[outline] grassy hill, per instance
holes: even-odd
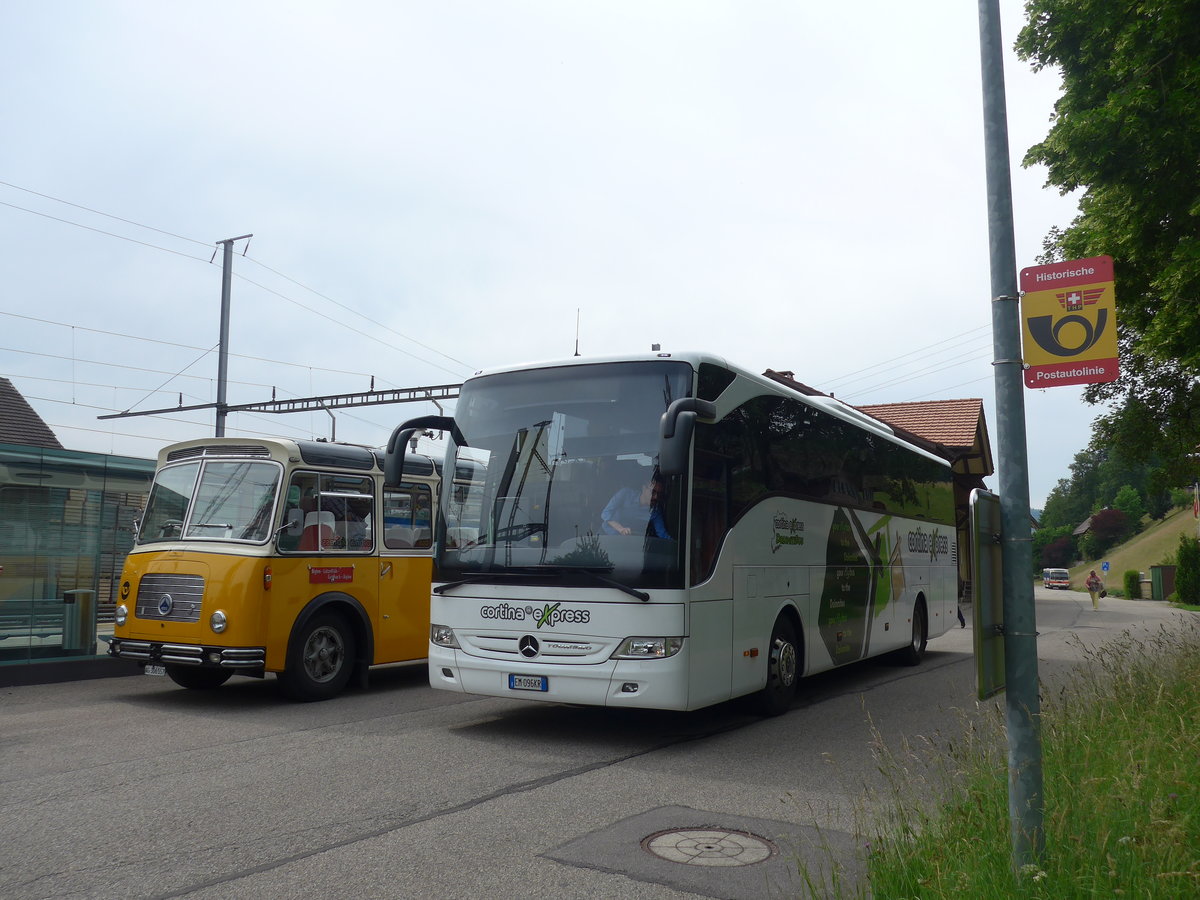
[[[1197,521],[1190,508],[1172,510],[1162,521],[1149,523],[1145,530],[1125,543],[1113,548],[1101,559],[1085,561],[1070,569],[1073,589],[1082,590],[1084,580],[1091,569],[1095,569],[1103,575],[1107,587],[1121,589],[1124,571],[1131,570],[1142,572],[1149,578],[1151,566],[1173,563],[1181,534],[1197,535]],[[1107,560],[1110,564],[1110,571],[1106,574],[1101,572],[1101,564]]]

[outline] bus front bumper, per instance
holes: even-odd
[[[430,686],[437,689],[523,700],[601,706],[682,710],[688,709],[688,662],[685,650],[668,659],[642,660],[608,660],[600,664],[571,665],[484,658],[430,643],[428,662]]]
[[[265,665],[265,647],[236,648],[124,639],[115,637],[110,640],[108,651],[110,656],[142,663],[230,669],[253,675],[253,670],[262,671]]]

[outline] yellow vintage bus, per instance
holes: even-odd
[[[324,700],[338,694],[352,679],[365,686],[370,665],[421,661],[427,656],[433,522],[438,481],[435,463],[428,457],[408,455],[400,484],[384,486],[381,454],[367,447],[337,443],[272,439],[206,438],[172,444],[160,451],[152,487],[121,577],[109,655],[138,663],[148,675],[164,675],[185,688],[211,690],[235,674],[261,677],[274,672],[285,695],[300,701]]]

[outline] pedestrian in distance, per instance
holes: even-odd
[[[1104,587],[1103,582],[1097,574],[1095,570],[1091,570],[1089,575],[1086,580],[1085,585],[1090,595],[1094,610],[1098,610],[1100,597],[1104,592]]]

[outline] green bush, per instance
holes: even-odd
[[[1195,604],[1200,603],[1200,547],[1194,538],[1181,534],[1177,555],[1176,588],[1181,601],[1188,604]]]
[[[1124,596],[1129,599],[1142,599],[1141,594],[1140,572],[1136,570],[1128,570],[1123,573]]]

